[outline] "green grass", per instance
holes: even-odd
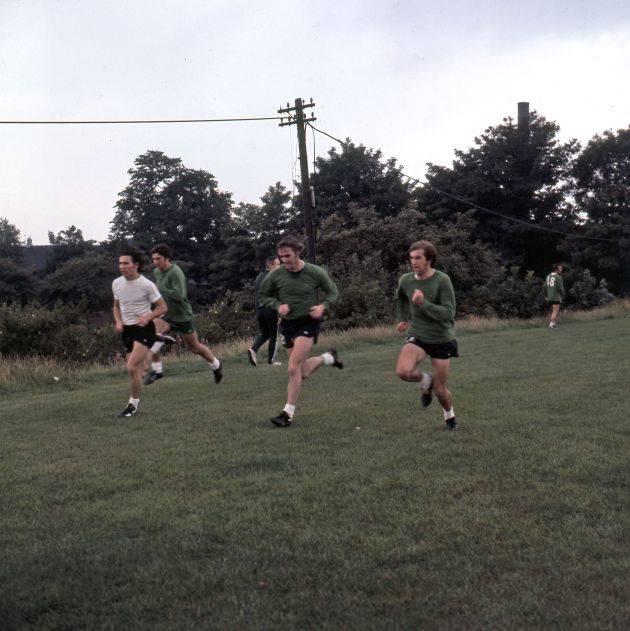
[[[396,338],[341,338],[340,349],[348,367],[343,371],[323,368],[304,387],[293,429],[275,430],[266,420],[285,403],[285,369],[252,368],[240,359],[226,360],[225,381],[217,387],[202,362],[183,361],[172,367],[169,377],[144,390],[138,417],[121,421],[113,415],[126,404],[127,382],[123,372],[102,371],[72,388],[70,377],[50,386],[5,393],[1,401],[0,516],[0,629],[42,629],[429,628],[433,629],[544,628],[626,629],[630,619],[629,452],[630,424],[626,392],[629,372],[630,318],[569,322],[552,332],[543,327],[462,333],[451,384],[462,432],[445,433],[437,404],[421,412],[416,387],[398,380],[393,370],[400,343]]]

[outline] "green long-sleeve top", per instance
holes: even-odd
[[[179,266],[173,263],[168,269],[162,272],[157,269],[153,270],[157,286],[168,307],[167,318],[175,322],[182,322],[192,320],[194,316],[192,307],[187,297],[187,285],[185,275]]]
[[[546,278],[544,286],[544,295],[546,300],[550,302],[562,302],[565,297],[565,290],[562,277],[557,272],[551,272]]]
[[[407,332],[425,342],[432,343],[438,343],[447,342],[454,339],[455,296],[453,286],[448,275],[435,269],[433,274],[430,278],[423,280],[418,280],[412,272],[404,274],[400,279],[395,294],[395,302],[397,322],[410,321],[411,325]],[[424,303],[419,306],[412,303],[412,295],[417,288],[424,293]]]
[[[258,295],[261,306],[277,310],[281,304],[289,304],[290,311],[283,319],[294,320],[308,315],[310,308],[318,304],[323,304],[326,309],[338,299],[338,291],[336,286],[324,269],[306,261],[304,266],[300,271],[292,272],[281,266],[268,273],[261,284]]]

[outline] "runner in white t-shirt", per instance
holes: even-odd
[[[156,330],[153,320],[167,313],[167,307],[155,284],[140,274],[145,256],[136,248],[128,247],[119,256],[119,268],[122,276],[114,280],[112,286],[114,298],[113,314],[115,322],[116,331],[122,334],[123,342],[128,352],[126,365],[131,381],[131,394],[128,405],[118,416],[123,417],[133,416],[138,409],[144,364],[156,339]]]

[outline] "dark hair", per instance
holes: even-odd
[[[303,251],[304,247],[303,243],[296,238],[290,235],[285,235],[280,241],[277,245],[277,249],[284,248],[288,248],[299,254]]]
[[[159,243],[154,246],[151,251],[151,254],[158,254],[169,260],[173,261],[173,252],[172,248],[168,245],[164,243]]]
[[[273,262],[278,260],[277,254],[272,256],[268,256],[265,260],[265,264],[266,266],[272,263]]]
[[[431,242],[424,240],[420,240],[410,245],[409,249],[409,253],[418,250],[423,250],[425,258],[428,260],[432,268],[437,260],[437,251],[435,247]]]
[[[138,271],[142,271],[143,267],[147,261],[146,255],[139,249],[133,246],[126,246],[120,251],[119,257],[125,256],[129,256],[132,260],[132,261],[138,265]]]
[[[552,267],[552,271],[557,271],[559,267],[565,268],[563,263],[554,263]]]

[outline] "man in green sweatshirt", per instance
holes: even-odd
[[[565,290],[563,280],[561,275],[563,272],[563,264],[554,264],[552,271],[545,279],[544,290],[544,297],[548,304],[551,305],[551,314],[549,328],[555,328],[557,325],[557,321],[561,304],[565,297]]]
[[[151,249],[152,259],[155,266],[154,273],[157,286],[168,307],[168,316],[156,320],[156,328],[159,334],[172,333],[180,335],[186,347],[192,352],[199,355],[206,361],[213,372],[215,383],[219,383],[223,378],[221,362],[212,353],[208,347],[201,343],[198,339],[193,320],[194,316],[191,305],[187,297],[187,285],[185,275],[179,266],[173,262],[173,251],[167,244],[161,243]],[[144,383],[148,385],[163,377],[163,368],[159,353],[161,344],[157,343],[152,348],[153,352],[150,372],[145,376]]]
[[[429,406],[435,393],[443,409],[446,430],[457,430],[459,426],[453,408],[453,397],[446,384],[450,371],[450,358],[459,356],[454,332],[455,298],[453,287],[448,275],[434,268],[437,257],[436,247],[428,241],[419,241],[412,244],[409,249],[412,272],[401,275],[395,295],[397,321],[396,330],[407,334],[397,361],[396,372],[400,379],[421,384],[421,398],[423,407]],[[418,366],[428,355],[431,359],[432,374],[419,371]]]
[[[281,319],[280,330],[289,357],[288,368],[289,379],[287,391],[287,402],[281,413],[270,420],[277,427],[290,427],[294,417],[296,405],[303,381],[321,366],[328,365],[341,369],[344,365],[338,358],[336,350],[332,349],[316,357],[309,357],[312,347],[317,341],[324,312],[338,297],[337,288],[324,269],[316,265],[303,261],[300,256],[304,246],[295,237],[285,236],[277,245],[278,258],[282,264],[269,273],[262,282],[259,292],[259,301],[262,306],[277,311]]]

